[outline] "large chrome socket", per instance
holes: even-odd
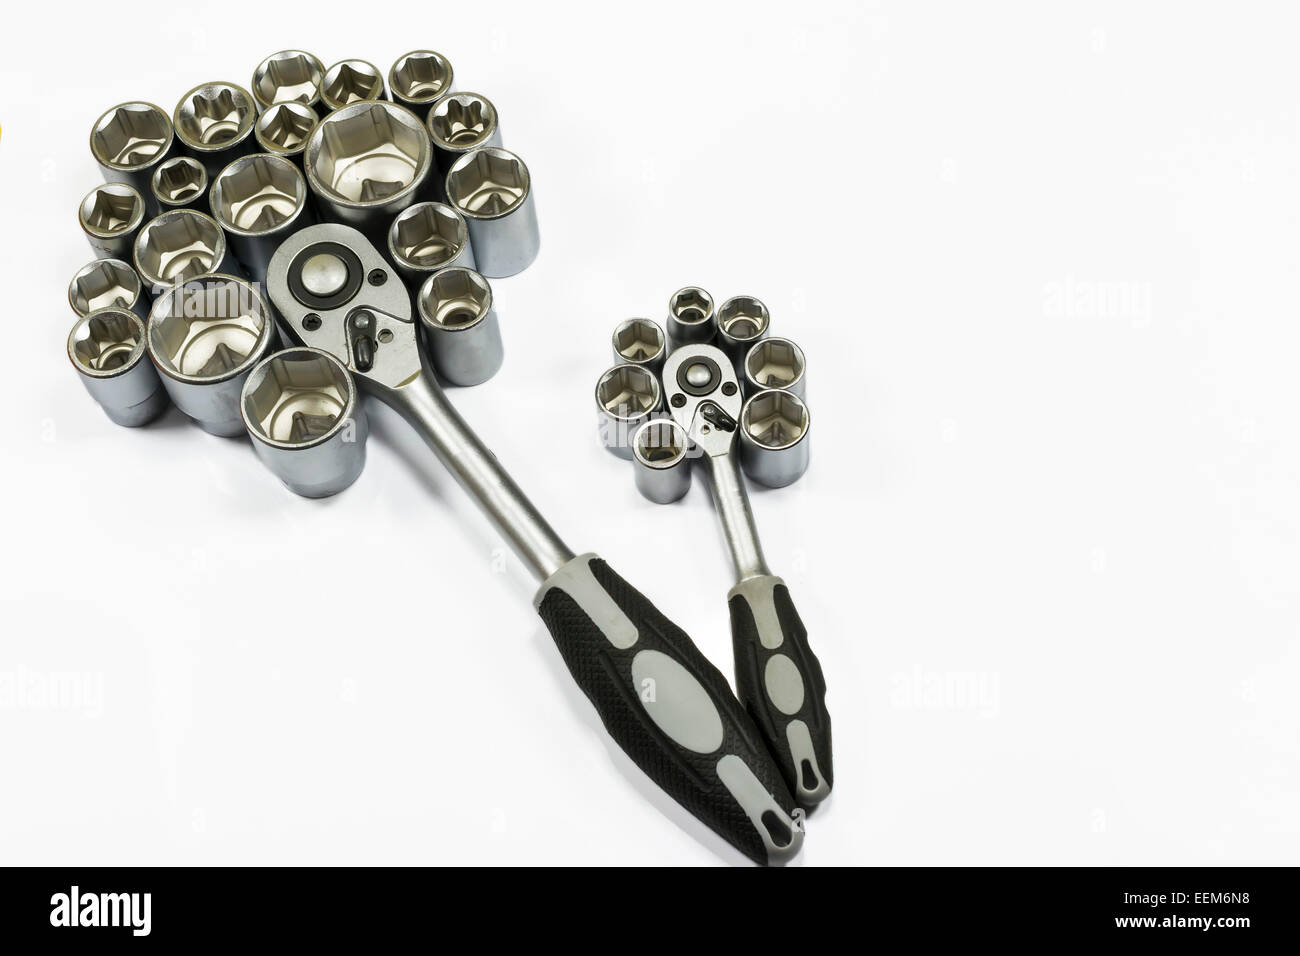
[[[802,399],[806,398],[806,361],[803,351],[791,340],[778,337],[764,338],[749,349],[743,364],[743,386],[747,396],[766,389],[780,389],[792,392]]]
[[[431,137],[439,170],[444,178],[462,156],[478,148],[491,146],[498,147],[502,144],[498,114],[494,105],[484,96],[469,91],[447,95],[439,100],[428,113],[426,125]]]
[[[490,278],[507,277],[521,272],[534,261],[541,246],[530,174],[522,160],[512,152],[496,147],[485,147],[462,156],[447,173],[445,187],[449,202],[466,220],[478,270]]]
[[[368,423],[355,382],[346,368],[331,354],[312,348],[293,348],[272,354],[252,369],[242,390],[241,411],[257,457],[294,493],[311,499],[334,495],[351,485],[363,471]]]
[[[249,283],[230,274],[204,275],[168,289],[155,301],[147,327],[148,351],[173,402],[200,427],[214,435],[231,436],[245,432],[241,408],[241,390],[253,367],[272,350],[277,340],[272,310],[259,290]]]
[[[642,365],[656,374],[661,373],[667,354],[667,343],[664,331],[658,324],[646,318],[631,318],[618,323],[612,336],[612,344],[615,362]]]
[[[367,61],[358,59],[347,59],[334,64],[327,69],[321,84],[321,101],[327,113],[358,102],[384,100],[386,96],[382,74],[375,66]]]
[[[429,276],[446,269],[459,267],[473,269],[475,264],[467,226],[463,218],[451,207],[435,202],[425,202],[410,206],[396,217],[388,230],[387,245],[390,258],[413,292],[418,290]]]
[[[670,351],[684,344],[712,344],[717,332],[717,323],[713,298],[703,289],[696,286],[687,286],[677,291],[670,297],[667,321],[667,331]]]
[[[416,306],[429,354],[435,369],[442,378],[455,385],[472,386],[488,380],[499,370],[505,356],[490,285],[477,271],[457,267],[443,270],[427,278],[416,296]]]
[[[255,68],[250,88],[260,112],[276,104],[283,103],[296,103],[314,110],[321,104],[321,87],[325,71],[322,62],[312,54],[298,50],[286,50],[271,54]]]
[[[688,454],[689,440],[685,430],[670,418],[653,418],[643,423],[634,433],[632,444],[635,483],[642,495],[654,503],[667,504],[679,500],[690,490],[691,472]]]
[[[155,168],[172,153],[175,141],[172,120],[159,106],[145,102],[129,102],[110,108],[96,121],[90,134],[91,152],[107,181],[128,183],[143,196],[149,195],[150,183]]]
[[[132,311],[145,322],[150,310],[150,301],[136,272],[127,262],[117,259],[99,259],[84,266],[75,274],[69,285],[68,300],[71,307],[79,317],[104,309],[123,309]]]
[[[809,442],[810,416],[806,405],[796,394],[780,390],[765,390],[752,395],[743,405],[739,422],[741,463],[746,475],[760,484],[775,488],[791,484],[803,475],[809,465]]]
[[[319,115],[310,107],[300,103],[289,102],[275,104],[267,108],[259,117],[255,125],[255,138],[261,151],[284,157],[292,161],[301,168],[306,147],[319,122]]]
[[[168,405],[167,395],[152,364],[146,357],[146,327],[137,314],[122,308],[104,308],[80,317],[72,328],[67,341],[68,356],[87,390],[114,423],[129,427],[141,426],[157,417]]]
[[[216,177],[211,190],[211,205],[214,216],[228,236],[233,254],[254,281],[264,282],[268,265],[276,249],[291,232],[315,221],[307,205],[308,191],[302,172],[289,160],[269,153],[254,153],[235,160]]]
[[[743,366],[746,355],[755,344],[768,335],[770,328],[770,314],[766,306],[759,300],[751,296],[739,296],[727,299],[717,311],[717,344],[731,359],[739,377],[743,378]]]
[[[388,84],[392,99],[419,114],[450,92],[453,88],[454,72],[450,62],[439,53],[429,50],[417,50],[406,54],[396,60],[388,74]]]
[[[178,209],[163,214],[147,222],[137,235],[133,251],[133,262],[138,274],[148,290],[155,295],[164,287],[208,273],[231,271],[235,262],[228,252],[225,235],[218,223],[209,216],[192,209]]]
[[[620,458],[629,459],[633,457],[633,437],[637,429],[661,408],[662,392],[657,376],[649,370],[639,365],[618,364],[605,371],[598,380],[595,391],[595,400],[598,417],[598,433],[602,444]]]
[[[182,149],[203,164],[211,179],[234,159],[253,150],[255,143],[253,131],[258,112],[252,95],[239,85],[223,82],[209,82],[198,86],[186,93],[179,101],[173,113],[173,124]]]
[[[325,217],[350,225],[382,240],[392,217],[416,200],[429,179],[432,163],[432,152],[427,132],[414,114],[403,106],[384,101],[365,101],[340,108],[323,119],[311,136],[304,158],[307,182],[319,201],[319,212]]]
[[[151,180],[151,191],[154,207],[163,212],[180,208],[192,208],[205,213],[209,208],[207,195],[209,180],[206,168],[197,160],[188,156],[175,156],[158,165]]]
[[[112,182],[97,186],[84,197],[79,207],[78,216],[79,223],[92,249],[101,258],[129,258],[138,232],[145,217],[146,205],[141,195],[130,183]]]

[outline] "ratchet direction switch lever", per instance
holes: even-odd
[[[394,269],[358,230],[339,224],[321,224],[302,229],[279,246],[268,269],[268,294],[292,338],[335,355],[357,378],[363,389],[400,413],[412,425],[542,583],[534,602],[574,679],[595,706],[608,732],[633,761],[674,799],[748,857],[760,863],[783,863],[796,855],[803,841],[803,818],[757,728],[731,692],[724,677],[656,607],[593,554],[573,555],[447,400],[419,343],[409,294]]]
[[[742,398],[732,361],[721,349],[705,344],[687,344],[671,352],[663,370],[663,389],[674,420],[689,436],[708,469],[713,499],[735,568],[737,582],[728,595],[732,629],[736,680],[739,697],[761,730],[800,806],[811,807],[829,795],[832,785],[831,726],[825,703],[825,684],[821,668],[807,641],[807,634],[782,579],[771,574],[765,562],[741,472],[736,449]]]

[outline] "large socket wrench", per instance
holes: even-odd
[[[831,727],[825,703],[825,684],[821,668],[807,641],[807,634],[782,579],[771,574],[764,557],[741,472],[737,444],[743,400],[732,360],[722,349],[706,344],[682,345],[670,354],[663,369],[664,393],[674,421],[686,432],[708,470],[713,500],[734,565],[737,583],[728,594],[738,696],[760,729],[800,806],[810,807],[828,797],[832,786]]]
[[[403,415],[485,513],[541,583],[534,602],[572,676],[595,707],[608,733],[642,770],[680,804],[756,863],[782,863],[796,855],[803,841],[803,816],[753,722],[732,694],[724,676],[699,652],[688,636],[593,553],[574,556],[445,397],[420,346],[409,293],[394,268],[357,229],[329,222],[304,228],[280,244],[268,269],[268,293],[292,338],[338,357],[368,393]]]

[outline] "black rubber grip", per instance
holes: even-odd
[[[831,721],[825,702],[826,686],[821,667],[808,642],[807,632],[795,608],[786,585],[778,577],[766,576],[745,581],[732,590],[729,597],[738,695],[766,741],[799,805],[809,808],[827,797],[833,783]],[[793,692],[795,676],[802,686],[799,695]]]
[[[537,607],[573,677],[596,708],[609,734],[642,770],[681,805],[751,859],[762,864],[782,862],[796,854],[803,839],[802,816],[760,735],[720,672],[701,653],[686,634],[597,557],[584,554],[544,583]],[[647,667],[656,675],[647,687]],[[738,759],[752,776],[741,773]],[[647,704],[647,692],[656,699]]]

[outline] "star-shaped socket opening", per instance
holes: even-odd
[[[189,157],[176,157],[166,161],[159,166],[153,177],[153,187],[156,194],[169,205],[182,205],[202,195],[207,187],[207,174],[202,164]]]
[[[270,105],[287,102],[310,104],[317,99],[324,74],[323,66],[316,57],[301,51],[284,51],[273,55],[262,62],[254,72],[253,81],[254,92],[262,104]]]
[[[414,103],[428,103],[450,88],[453,74],[450,63],[438,53],[431,51],[415,51],[400,58],[395,64],[390,74],[389,80],[393,95]]]
[[[358,102],[383,98],[383,79],[374,66],[362,60],[347,60],[336,64],[327,71],[323,79],[322,98],[332,110]]]
[[[172,123],[165,113],[151,104],[131,103],[116,107],[101,117],[91,136],[92,150],[100,162],[123,168],[135,168],[145,165],[163,150],[172,136]]]
[[[492,218],[505,214],[521,203],[528,193],[530,185],[529,172],[521,160],[513,154],[497,148],[484,148],[462,157],[453,167],[448,176],[447,189],[452,202],[463,211],[477,218]]]
[[[318,122],[317,114],[310,108],[299,103],[279,103],[268,108],[257,121],[257,137],[265,148],[278,153],[291,154],[299,152],[305,147]]]
[[[178,107],[175,120],[177,131],[186,142],[199,147],[216,147],[235,141],[250,129],[256,115],[254,105],[245,91],[231,84],[218,83],[202,86],[188,94]]]
[[[497,115],[494,107],[486,98],[474,93],[459,93],[446,97],[434,106],[429,115],[428,125],[435,142],[442,146],[463,150],[467,150],[483,144],[490,138],[497,126]]]

